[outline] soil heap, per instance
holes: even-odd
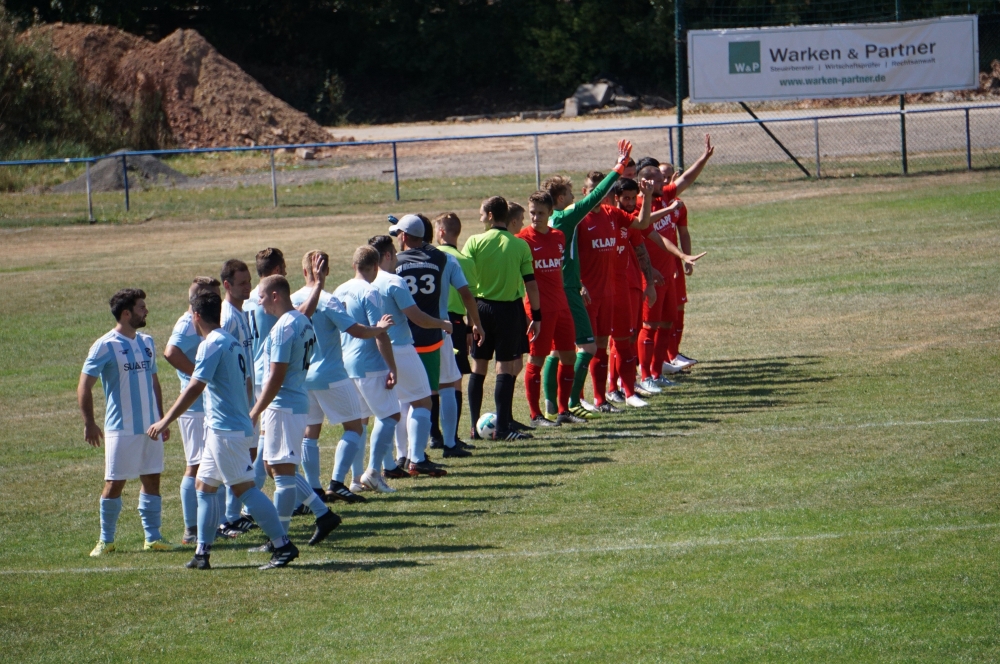
[[[128,170],[129,186],[133,189],[143,189],[152,185],[174,185],[186,183],[188,179],[185,175],[167,166],[151,155],[126,156],[126,166]],[[103,192],[120,191],[124,189],[124,176],[120,157],[98,160],[91,169],[91,187],[93,192]],[[76,179],[56,185],[51,191],[58,193],[82,193],[86,191],[86,173]],[[121,151],[111,154],[120,154]]]
[[[196,31],[179,29],[156,43],[109,26],[55,23],[31,28],[24,37],[46,36],[59,53],[74,59],[81,74],[92,84],[104,87],[129,106],[141,94],[159,93],[176,144],[185,147],[210,147],[321,142],[336,140],[308,116],[274,96],[233,62],[224,57]]]

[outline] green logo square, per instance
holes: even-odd
[[[729,74],[749,74],[761,72],[760,41],[749,41],[747,42],[729,42]]]

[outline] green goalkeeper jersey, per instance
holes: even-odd
[[[548,225],[553,228],[560,230],[569,239],[564,250],[562,271],[564,286],[567,292],[574,291],[578,293],[582,285],[580,276],[579,255],[577,248],[577,227],[584,217],[602,202],[620,176],[618,172],[612,170],[598,185],[581,200],[574,203],[562,210],[554,211],[550,217]]]

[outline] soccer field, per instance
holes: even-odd
[[[203,222],[160,219],[144,224],[0,229],[0,271],[7,285],[0,312],[0,661],[385,661],[988,661],[1000,658],[1000,456],[1000,190],[995,172],[905,178],[692,189],[688,200],[694,249],[710,251],[690,280],[684,351],[702,363],[647,409],[604,417],[591,425],[548,430],[525,443],[483,443],[470,459],[450,460],[447,478],[395,481],[399,493],[336,509],[344,525],[285,570],[259,572],[266,555],[245,552],[260,541],[259,530],[213,548],[211,573],[184,569],[191,552],[143,553],[135,481],[126,487],[115,555],[95,560],[86,556],[96,541],[104,452],[86,446],[74,396],[80,368],[91,342],[113,326],[106,299],[121,286],[137,286],[148,292],[149,328],[160,354],[195,274],[217,274],[224,258],[248,259],[266,245],[283,248],[292,274],[302,253],[316,247],[331,252],[331,285],[349,277],[354,247],[385,228],[383,214]],[[175,424],[162,483],[164,535],[178,542],[183,528],[178,490],[184,457]],[[466,225],[462,240],[476,230],[475,200],[414,202],[428,215],[456,206]],[[339,427],[326,427],[321,440],[324,477],[330,473]],[[177,376],[159,359],[165,402],[177,396]],[[311,520],[296,518],[290,535],[304,545]],[[515,415],[526,422],[520,380]]]

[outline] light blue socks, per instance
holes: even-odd
[[[363,454],[364,440],[360,434],[345,430],[343,435],[336,448],[335,463],[332,478],[335,481],[343,483],[346,478],[347,471],[355,458],[359,456],[358,452],[359,448]]]
[[[225,521],[229,523],[235,523],[241,518],[241,502],[229,487],[225,487]],[[222,493],[221,486],[219,493]]]
[[[320,477],[320,452],[317,438],[304,438],[302,452],[302,466],[305,476],[311,487],[316,488],[322,488]]]
[[[183,476],[180,486],[180,494],[183,518],[185,528],[189,529],[197,526],[198,521],[199,498],[195,486],[196,482],[195,477]]]
[[[273,498],[274,505],[281,523],[283,534],[287,534],[293,512],[297,503],[297,498],[296,475],[276,475],[273,477],[276,487]]]
[[[317,518],[330,511],[316,493],[306,478],[299,474],[295,474],[295,479],[297,491],[297,502],[305,504]]]
[[[149,495],[140,492],[138,507],[147,543],[161,539],[160,529],[161,523],[161,506],[162,500],[160,496]]]
[[[410,412],[407,422],[407,429],[409,442],[408,457],[410,461],[417,463],[425,461],[425,451],[431,428],[431,413],[429,409],[413,407]]]
[[[198,548],[195,553],[208,553],[215,539],[218,523],[217,508],[218,504],[215,493],[196,491],[196,496],[198,509],[197,518],[197,533]]]
[[[352,470],[353,482],[360,482],[360,479],[365,470],[364,455],[365,442],[368,438],[368,426],[366,423],[363,427],[362,436],[362,443],[359,447],[358,451],[352,463]]]
[[[389,453],[393,445],[396,422],[394,418],[389,417],[377,420],[373,426],[368,469],[378,473],[382,468],[382,463],[387,453]]]
[[[106,543],[110,543],[114,542],[116,530],[117,522],[122,509],[122,499],[119,497],[112,499],[102,498],[100,502],[100,513],[101,531],[100,540]]]
[[[271,541],[276,548],[283,546],[288,542],[284,528],[275,507],[262,491],[256,488],[250,488],[241,494],[240,499],[261,529]],[[277,476],[291,478],[290,476]]]
[[[458,406],[456,394],[456,389],[453,387],[439,389],[439,419],[444,445],[448,447],[454,447],[457,436],[458,416]]]
[[[263,489],[267,476],[263,458],[264,440],[264,436],[262,433],[259,437],[256,457],[253,464],[255,485],[257,489]]]

